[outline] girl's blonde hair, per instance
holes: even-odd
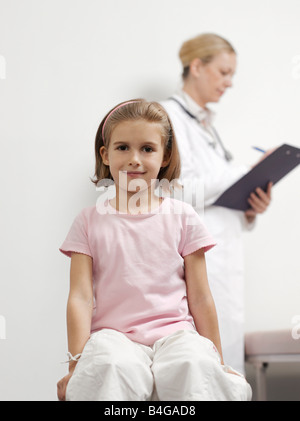
[[[107,179],[112,179],[109,166],[105,165],[100,154],[100,148],[104,146],[108,148],[112,132],[120,122],[142,120],[147,122],[160,124],[165,156],[168,161],[168,165],[161,168],[157,177],[159,181],[165,179],[169,181],[179,178],[180,174],[180,158],[174,131],[172,125],[165,109],[158,102],[149,102],[143,99],[133,99],[133,100],[122,102],[109,111],[103,119],[97,131],[95,141],[95,173],[92,182],[97,185],[100,180]]]
[[[233,47],[227,40],[220,36],[212,33],[204,33],[183,43],[180,49],[179,54],[180,59],[183,67],[183,80],[187,77],[189,73],[189,66],[192,60],[196,58],[200,58],[203,63],[208,63],[219,53],[224,51],[237,54]]]

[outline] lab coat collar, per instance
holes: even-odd
[[[180,99],[184,101],[183,105],[185,105],[189,112],[195,116],[198,122],[202,124],[207,127],[212,126],[214,118],[215,118],[215,112],[208,108],[207,107],[203,108],[198,105],[183,89],[179,89],[176,93],[176,96],[180,97]]]

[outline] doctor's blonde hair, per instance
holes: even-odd
[[[183,72],[182,76],[184,80],[188,76],[189,72],[189,66],[192,60],[199,58],[203,63],[207,64],[213,59],[215,55],[224,51],[236,54],[236,52],[230,42],[225,39],[217,34],[209,33],[205,33],[184,42],[182,45],[179,52],[179,56],[183,67]]]
[[[95,184],[104,179],[113,179],[109,167],[104,164],[100,153],[101,146],[109,147],[110,139],[113,131],[120,122],[142,120],[146,122],[155,123],[160,125],[165,157],[168,161],[167,165],[161,168],[157,177],[159,181],[165,179],[172,181],[178,179],[180,175],[180,157],[173,127],[166,111],[158,102],[149,102],[143,99],[133,99],[133,100],[122,102],[109,111],[103,119],[98,129],[95,140],[95,172],[94,177],[91,181]]]

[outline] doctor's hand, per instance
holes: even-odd
[[[245,213],[246,218],[249,223],[253,222],[257,214],[261,214],[265,212],[269,206],[271,201],[271,192],[273,184],[272,182],[269,182],[267,187],[267,191],[265,192],[259,187],[253,192],[251,193],[249,199],[248,197],[248,202],[251,206],[251,209],[247,210]]]

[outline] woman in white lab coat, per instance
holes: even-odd
[[[253,228],[257,214],[265,211],[270,203],[271,195],[271,183],[266,193],[259,189],[249,197],[250,209],[245,212],[214,206],[214,201],[231,185],[249,170],[245,165],[234,165],[231,155],[225,148],[213,125],[213,113],[206,105],[210,102],[218,102],[227,89],[232,86],[232,80],[236,67],[236,54],[230,43],[220,36],[213,34],[203,34],[184,43],[179,53],[183,68],[183,86],[176,94],[162,103],[169,115],[174,128],[180,152],[182,169],[181,180],[184,186],[184,200],[191,202],[202,218],[219,245],[206,255],[208,275],[218,313],[224,359],[226,363],[242,373],[244,372],[244,298],[243,293],[244,275],[242,231]]]

